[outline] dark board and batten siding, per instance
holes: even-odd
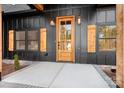
[[[99,64],[105,64],[114,65],[115,63],[115,51],[113,52],[99,52],[98,47],[98,42],[96,44],[96,52],[94,53],[88,53],[87,50],[87,26],[92,24],[97,26],[105,24],[115,24],[115,6],[106,6],[88,5],[45,5],[45,10],[42,12],[38,12],[34,11],[31,13],[26,13],[8,15],[6,14],[4,18],[4,32],[7,33],[10,29],[14,29],[15,31],[28,30],[32,29],[33,30],[37,29],[38,31],[41,27],[44,28],[44,26],[47,30],[47,50],[48,56],[45,56],[45,53],[41,53],[40,51],[31,52],[33,51],[18,51],[18,53],[21,59],[29,60],[33,60],[52,61],[56,61],[56,26],[50,26],[49,21],[50,23],[51,18],[55,20],[57,16],[61,16],[74,15],[76,19],[75,20],[75,57],[76,63],[80,63]],[[12,54],[14,53],[8,52],[8,41],[6,41],[4,44],[4,58],[12,58]],[[77,19],[79,15],[81,18],[81,25],[77,24]],[[8,34],[4,34],[4,39],[6,40],[8,40]],[[98,41],[98,36],[96,37],[96,41]]]

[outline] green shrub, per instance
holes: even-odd
[[[15,54],[14,57],[14,66],[15,70],[19,70],[20,69],[20,65],[19,58],[17,54]]]

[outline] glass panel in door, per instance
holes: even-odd
[[[60,28],[59,41],[59,50],[64,51],[71,51],[71,21],[70,20],[68,21],[60,21]]]

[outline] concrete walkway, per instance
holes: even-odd
[[[20,70],[11,74],[10,74],[3,79],[2,82],[14,83],[28,85],[40,87],[44,87],[46,88],[50,87],[57,88],[109,88],[109,86],[107,82],[106,82],[95,68],[93,65],[85,64],[75,64],[63,63],[45,62],[41,62],[39,63],[33,64],[30,66]]]

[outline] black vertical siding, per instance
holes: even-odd
[[[4,53],[5,51],[4,57],[6,58],[12,56],[8,51],[8,34],[7,34],[10,29],[19,30],[26,30],[26,31],[35,29],[39,30],[41,28],[46,28],[47,30],[47,49],[46,53],[38,51],[33,52],[31,51],[17,51],[20,57],[20,59],[33,60],[52,61],[56,61],[56,26],[52,26],[50,25],[50,21],[51,19],[55,21],[57,16],[71,16],[71,15],[75,16],[75,62],[78,63],[100,64],[115,64],[115,52],[99,52],[98,47],[98,37],[96,37],[96,42],[97,40],[96,47],[96,52],[94,53],[88,53],[87,50],[87,25],[96,25],[110,23],[114,23],[115,25],[115,6],[114,6],[107,8],[99,8],[95,5],[73,5],[69,4],[71,5],[45,5],[45,9],[43,12],[37,13],[37,11],[34,12],[29,14],[30,13],[23,13],[19,15],[15,14],[15,15],[8,16],[10,15],[4,15],[6,16],[5,21],[4,29],[6,34],[4,34],[5,44],[4,48],[5,46]],[[80,15],[81,19],[81,24],[77,24],[77,20]],[[45,54],[47,53],[48,55]]]
[[[80,41],[81,45],[81,49],[80,47],[81,51],[81,61],[79,62],[83,63],[87,63],[87,31],[88,17],[88,7],[84,8],[81,8],[81,19],[82,17],[81,24],[81,39]]]

